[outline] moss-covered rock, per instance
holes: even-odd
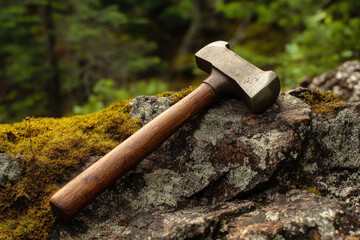
[[[45,239],[53,224],[55,219],[50,209],[48,198],[59,188],[58,183],[66,180],[70,172],[78,168],[92,155],[103,155],[113,148],[123,140],[135,132],[140,126],[140,121],[129,116],[130,108],[127,101],[121,101],[99,112],[84,116],[76,116],[58,119],[46,118],[27,118],[19,123],[0,125],[0,151],[8,154],[12,157],[17,157],[22,173],[15,182],[8,182],[0,188],[0,239]],[[7,173],[7,179],[12,180],[17,174],[15,170]]]
[[[278,170],[282,166],[287,162],[295,161],[299,153],[301,144],[307,132],[310,121],[310,107],[299,99],[286,93],[281,93],[279,100],[275,105],[263,114],[252,114],[241,101],[233,99],[225,99],[218,101],[209,108],[204,110],[181,128],[152,154],[141,162],[131,171],[97,199],[74,219],[75,223],[81,223],[82,227],[74,229],[69,229],[73,224],[57,224],[56,229],[50,237],[60,239],[62,235],[69,238],[73,236],[88,239],[101,236],[105,238],[136,239],[156,238],[163,229],[167,229],[162,236],[167,236],[171,239],[182,239],[177,234],[181,233],[183,237],[192,235],[191,231],[200,234],[196,237],[216,236],[216,232],[222,221],[231,220],[227,217],[222,218],[216,217],[210,223],[199,215],[194,219],[182,215],[181,219],[188,219],[189,223],[185,224],[177,218],[172,217],[162,222],[160,215],[179,216],[183,209],[187,214],[194,208],[205,205],[204,209],[212,209],[214,202],[225,206],[227,201],[245,195],[267,183]],[[149,106],[147,121],[158,114],[156,110],[159,106],[157,99],[147,98]],[[169,220],[179,221],[179,229],[175,228]],[[241,205],[235,205],[236,212],[241,212]]]
[[[191,88],[178,93],[167,92],[154,97],[140,97],[130,106],[128,101],[118,102],[99,112],[84,116],[76,116],[58,119],[44,118],[28,118],[19,123],[0,125],[0,150],[16,160],[20,174],[10,182],[9,176],[0,188],[0,239],[182,239],[194,237],[201,239],[237,237],[245,227],[241,219],[248,219],[243,213],[250,211],[256,206],[261,209],[252,212],[247,216],[262,216],[257,226],[262,226],[260,235],[272,234],[280,237],[289,236],[337,236],[336,230],[343,236],[356,236],[360,228],[354,217],[357,208],[348,211],[339,200],[350,200],[358,201],[360,194],[357,190],[359,180],[359,124],[360,104],[339,103],[333,94],[299,89],[280,94],[277,103],[262,114],[252,114],[241,101],[233,99],[218,100],[210,107],[201,112],[181,128],[160,147],[101,195],[75,218],[69,222],[57,221],[49,206],[49,198],[64,182],[106,153],[146,123],[190,92]],[[281,209],[275,207],[285,203],[287,211],[291,212],[293,204],[306,210],[306,206],[317,205],[304,213],[301,219],[294,218],[280,219]],[[287,200],[281,197],[271,205],[277,192],[286,192],[293,188],[300,188],[319,195],[302,192],[289,192]],[[342,219],[356,222],[351,226],[340,226]],[[329,208],[336,214],[329,217],[324,209]],[[324,194],[338,199],[334,200],[323,199]],[[316,104],[327,111],[316,112]],[[256,202],[238,201],[243,198]],[[290,222],[294,222],[298,229],[294,229]],[[336,191],[336,186],[346,186]],[[315,218],[322,220],[317,225]]]
[[[140,128],[141,124],[139,117],[132,117],[130,113],[131,107],[128,100],[115,103],[103,110],[89,115],[66,117],[58,119],[50,118],[32,118],[28,117],[19,123],[0,125],[0,151],[7,154],[0,154],[0,239],[46,239],[53,225],[55,217],[49,207],[49,198],[59,188],[59,184],[67,180],[93,156],[100,156],[104,155]],[[191,87],[179,92],[166,92],[158,95],[158,97],[170,97],[168,101],[172,104],[178,101],[192,91],[195,87]]]
[[[340,97],[340,99],[345,100],[348,102],[356,102],[360,101],[360,61],[356,60],[348,61],[337,68],[328,72],[322,74],[312,79],[307,78],[300,84],[304,87],[306,87],[311,90],[321,90],[322,92],[331,91]]]

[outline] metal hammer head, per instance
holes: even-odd
[[[231,51],[227,42],[223,41],[216,41],[205,46],[195,54],[197,66],[201,69],[210,74],[215,69],[219,71],[228,78],[231,84],[225,90],[229,92],[227,94],[233,95],[241,99],[254,112],[259,113],[264,111],[276,101],[280,90],[280,84],[278,76],[272,71],[263,71]],[[224,93],[224,87],[221,88]],[[216,87],[213,88],[217,91]]]

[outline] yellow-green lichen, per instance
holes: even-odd
[[[305,191],[316,194],[317,195],[321,196],[321,194],[319,190],[317,188],[313,187],[309,187],[305,189],[307,190]]]
[[[303,101],[311,106],[312,113],[317,114],[333,113],[337,109],[341,107],[343,105],[344,101],[340,100],[338,96],[331,91],[322,92],[319,90],[313,90],[315,91],[310,91],[305,94],[304,99]]]
[[[118,101],[102,111],[86,115],[56,119],[52,118],[27,118],[18,123],[0,125],[0,152],[4,152],[13,157],[18,157],[22,168],[22,177],[12,184],[8,183],[0,187],[0,239],[46,239],[52,228],[55,218],[51,211],[49,204],[49,198],[59,188],[58,183],[67,180],[69,173],[77,169],[92,155],[104,155],[122,141],[138,130],[140,126],[140,121],[132,118],[129,113],[131,109],[128,101]],[[179,99],[185,96],[190,92],[189,88],[175,94]]]

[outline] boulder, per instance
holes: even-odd
[[[345,104],[328,114],[314,115],[311,111],[311,107],[303,102],[304,95],[310,91],[301,88],[281,93],[276,104],[262,114],[252,114],[240,101],[233,99],[221,100],[199,114],[179,130],[158,149],[96,200],[86,209],[70,222],[57,222],[50,239],[195,239],[318,239],[331,239],[339,237],[357,237],[360,231],[358,208],[352,201],[358,199],[356,172],[359,168],[358,149],[358,129],[354,131],[353,127],[358,127],[360,114],[358,104]],[[139,97],[133,101],[133,112],[145,123],[164,110],[162,103],[171,103],[165,99]],[[346,196],[333,189],[336,184],[344,184],[353,187]],[[337,175],[345,169],[354,175],[346,175],[346,181]],[[147,108],[134,109],[145,104],[136,103],[146,101]],[[305,190],[288,191],[295,187]],[[310,191],[328,196],[324,197],[316,195]]]
[[[359,172],[360,168],[360,131],[360,103],[350,103],[345,105],[335,114],[322,116],[316,115],[312,117],[311,126],[311,131],[308,136],[308,142],[303,149],[302,155],[299,161],[299,167],[303,174],[297,174],[297,177],[305,175],[312,180],[314,186],[325,195],[345,201],[353,205],[360,206],[360,176]]]
[[[302,81],[301,86],[308,88],[312,90],[319,89],[322,91],[326,91],[330,90],[337,94],[344,100],[351,102],[356,102],[360,101],[360,63],[357,59],[352,61],[347,61],[337,68],[331,71],[322,74],[314,78],[306,78]]]
[[[160,97],[139,96],[130,102],[124,101],[114,104],[101,112],[85,116],[60,119],[30,119],[18,124],[2,126],[2,151],[9,151],[12,157],[19,153],[23,157],[15,159],[4,153],[0,155],[0,212],[0,238],[39,239],[360,239],[360,173],[360,131],[360,103],[356,101],[356,89],[351,90],[351,102],[341,102],[331,93],[323,93],[302,88],[280,93],[276,103],[262,114],[252,114],[241,101],[234,99],[219,100],[190,120],[150,155],[114,184],[74,218],[70,221],[65,222],[53,217],[48,203],[50,195],[67,181],[95,162],[106,152],[139,128],[174,104],[174,97],[181,98],[184,94],[165,93]],[[350,62],[345,64],[333,73],[333,78],[321,77],[317,79],[335,79],[350,83],[357,75],[357,62]],[[315,89],[315,82],[330,86],[328,81],[318,80],[307,85]],[[338,88],[334,85],[331,89],[336,92]]]

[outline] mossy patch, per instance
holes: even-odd
[[[129,113],[131,109],[128,100],[116,102],[102,111],[82,116],[76,116],[57,119],[49,118],[27,118],[18,123],[0,125],[0,152],[4,152],[19,159],[22,170],[22,176],[17,182],[0,185],[0,239],[46,239],[52,228],[55,218],[50,208],[49,198],[58,188],[59,183],[67,180],[69,173],[77,169],[92,155],[104,155],[140,128],[140,120],[132,118]],[[159,95],[174,95],[174,102],[178,101],[195,88],[189,88],[176,93],[164,93]]]
[[[344,103],[344,101],[340,100],[338,96],[331,91],[322,92],[319,90],[313,90],[315,91],[310,91],[306,93],[305,94],[303,101],[311,106],[312,113],[317,114],[334,113],[336,109],[339,109]]]
[[[155,96],[160,97],[169,97],[171,96],[172,103],[175,103],[179,101],[193,91],[197,86],[191,86],[189,87],[184,89],[178,92],[169,91],[161,93]]]
[[[322,196],[320,192],[317,188],[313,187],[310,187],[306,188],[306,191],[312,193],[313,193],[319,196]]]

